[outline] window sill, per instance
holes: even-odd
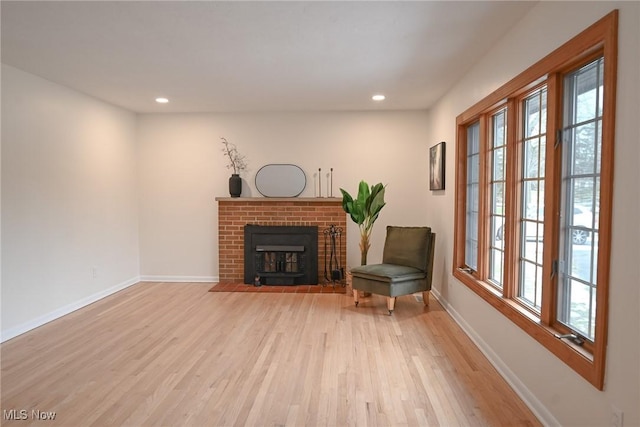
[[[587,380],[601,389],[601,385],[596,382],[594,355],[585,349],[567,340],[557,338],[558,331],[549,326],[542,324],[537,316],[514,301],[503,298],[496,288],[477,279],[463,270],[455,269],[454,276],[488,303],[513,322],[534,339]]]

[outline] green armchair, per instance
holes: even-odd
[[[357,308],[359,301],[358,290],[386,296],[389,315],[393,313],[396,297],[422,291],[425,306],[429,304],[429,292],[431,288],[435,241],[435,233],[432,233],[430,227],[406,227],[388,226],[383,253],[383,259],[381,264],[373,264],[356,267],[351,270],[354,302]]]

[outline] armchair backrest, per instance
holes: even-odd
[[[393,264],[414,267],[426,272],[430,275],[433,264],[433,257],[435,238],[435,233],[432,233],[430,227],[409,227],[387,226],[387,232],[383,254],[383,263],[388,264]]]

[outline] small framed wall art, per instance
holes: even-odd
[[[430,187],[432,191],[445,189],[445,142],[443,141],[431,147],[429,155]]]

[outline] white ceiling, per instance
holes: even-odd
[[[110,2],[4,1],[0,5],[2,62],[135,112],[218,112],[359,110],[382,109],[400,110],[429,108],[518,20],[528,12],[535,2],[472,1],[468,2],[217,2],[165,1]],[[384,93],[388,98],[380,104],[370,101],[373,93]],[[157,96],[166,96],[172,101],[164,106],[153,102]]]

